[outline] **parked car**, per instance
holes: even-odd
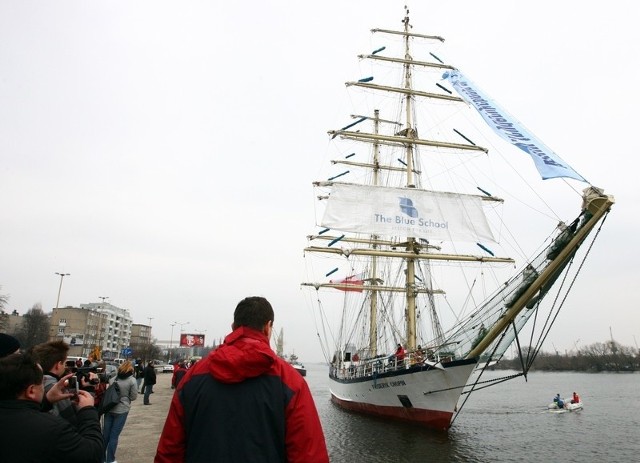
[[[163,370],[165,363],[166,362],[159,360],[155,359],[152,361],[154,369],[156,373],[161,373]],[[146,362],[145,365],[146,367]]]
[[[118,367],[112,364],[106,364],[105,366],[105,370],[104,372],[108,380],[109,379],[113,378],[118,375],[117,374]]]
[[[162,373],[173,373],[174,369],[174,366],[171,364],[165,364],[162,369]]]

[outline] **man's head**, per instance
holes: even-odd
[[[232,326],[234,330],[242,326],[244,326],[263,332],[269,337],[274,319],[274,312],[270,303],[263,297],[253,296],[255,297],[248,297],[239,302],[234,312],[234,320]]]
[[[33,348],[32,352],[42,367],[45,372],[50,372],[60,377],[64,373],[67,356],[69,349],[69,345],[63,341],[53,341],[37,345]]]
[[[0,333],[0,357],[4,357],[18,352],[20,348],[20,344],[18,340],[14,337],[4,333]]]
[[[26,354],[16,353],[0,359],[0,400],[13,400],[17,399],[26,400],[31,400],[38,403],[42,401],[44,395],[43,374],[42,369],[31,355]]]

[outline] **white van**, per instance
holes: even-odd
[[[122,365],[125,361],[126,363],[127,359],[119,358],[115,358],[114,361],[117,365]]]

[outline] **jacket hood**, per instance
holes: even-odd
[[[244,326],[238,328],[226,337],[224,343],[217,349],[209,354],[210,366],[210,374],[218,380],[224,383],[237,383],[263,374],[270,370],[277,358],[276,353],[270,348],[268,339],[262,332]]]

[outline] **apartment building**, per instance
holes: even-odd
[[[50,327],[50,340],[62,339],[70,345],[69,355],[87,357],[96,345],[100,347],[103,359],[111,359],[120,357],[122,350],[130,346],[132,319],[129,311],[105,302],[82,304],[78,307],[68,307],[53,309]]]

